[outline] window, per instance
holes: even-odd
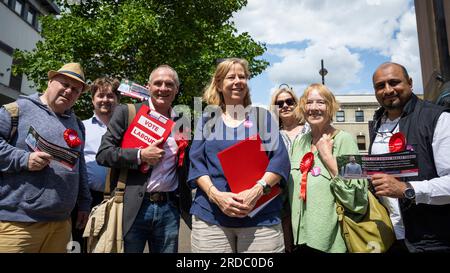
[[[22,14],[23,4],[23,2],[16,0],[14,8],[15,12],[20,15]]]
[[[41,31],[41,25],[38,19],[39,16],[41,16],[40,12],[37,10],[29,0],[0,0],[0,1],[5,3],[8,7],[10,9],[13,11],[17,14],[32,27],[39,32]]]
[[[41,22],[39,19],[39,14],[37,17],[36,15],[35,25],[37,30],[40,32],[42,31],[42,27]]]
[[[27,13],[27,22],[32,25],[34,25],[34,21],[35,21],[36,14],[35,10],[30,7]]]
[[[345,112],[341,110],[342,111],[337,111],[336,114],[336,121],[339,122],[345,122]]]
[[[366,142],[365,137],[364,135],[360,135],[358,136],[357,137],[357,141],[358,149],[361,150],[366,150]]]
[[[364,112],[361,110],[356,110],[355,113],[355,121],[358,122],[364,122]]]

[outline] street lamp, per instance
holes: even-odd
[[[278,89],[280,89],[284,86],[288,88],[286,89],[292,89],[288,84],[284,83],[280,84]]]
[[[320,68],[319,73],[322,77],[322,84],[325,85],[325,76],[326,76],[328,72],[326,68],[324,68],[324,63],[322,58],[321,63],[321,70]]]

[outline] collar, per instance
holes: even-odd
[[[402,117],[407,115],[413,112],[419,99],[413,92],[411,95],[411,96],[410,100],[406,103],[403,109],[403,112]]]
[[[92,122],[93,124],[96,123],[102,126],[106,126],[98,116],[94,113],[94,114],[91,119],[92,119]]]
[[[169,118],[173,120],[175,118],[179,116],[179,114],[175,111],[174,111],[173,107],[170,107],[169,111],[170,115],[170,117]],[[156,111],[153,104],[151,100],[151,97],[150,99],[145,101],[144,104],[148,106],[152,111]]]

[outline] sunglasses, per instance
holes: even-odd
[[[278,100],[275,102],[275,106],[276,105],[280,108],[282,108],[284,105],[285,104],[289,105],[287,106],[292,106],[296,105],[296,103],[294,99],[290,98],[289,99],[283,100]]]

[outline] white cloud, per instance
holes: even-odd
[[[406,67],[413,80],[414,89],[419,93],[423,93],[423,87],[421,70],[420,59],[420,55],[418,41],[418,36],[416,23],[415,10],[412,8],[400,18],[400,23],[399,30],[391,44],[389,55],[391,56],[391,60],[395,62],[400,63]]]
[[[350,87],[360,82],[359,76],[364,70],[365,59],[364,52],[378,53],[406,66],[414,80],[416,90],[422,90],[422,83],[415,13],[412,0],[260,0],[249,0],[248,5],[233,17],[239,32],[248,32],[255,40],[267,43],[270,54],[278,56],[281,60],[273,63],[265,72],[271,82],[272,89],[282,83],[288,83],[302,90],[306,84],[313,82],[320,82],[321,78],[318,72],[320,68],[320,59],[325,59],[325,66],[329,72],[326,81],[333,91],[339,93],[348,92]],[[306,42],[307,47],[298,45]],[[369,82],[368,90],[372,90]],[[364,88],[359,85],[358,90]]]
[[[273,44],[283,44],[288,42],[308,40],[319,43],[325,43],[331,46],[348,46],[354,48],[362,48],[385,49],[386,41],[391,39],[392,34],[398,25],[397,19],[408,10],[408,4],[411,0],[342,0],[338,1],[334,0],[249,0],[247,6],[235,15],[236,26],[241,31],[249,32],[251,36],[258,40]]]
[[[352,53],[345,47],[342,46],[334,48],[323,45],[313,44],[302,50],[287,49],[275,50],[271,52],[278,55],[283,58],[281,62],[275,63],[267,70],[270,79],[277,84],[286,83],[296,86],[302,89],[307,85],[313,82],[321,82],[321,77],[319,73],[321,59],[325,59],[325,66],[329,73],[325,78],[327,84],[333,90],[337,90],[343,88],[348,84],[358,82],[357,74],[362,67],[358,54]]]

